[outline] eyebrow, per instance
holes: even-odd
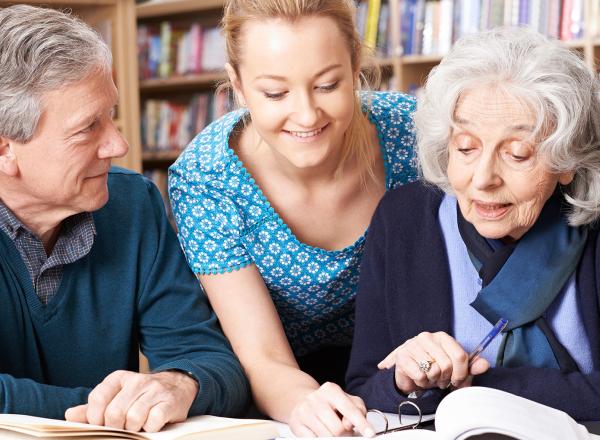
[[[257,76],[253,81],[253,82],[258,80],[261,79],[271,79],[279,81],[285,81],[287,78],[283,76],[266,74],[265,74]],[[318,72],[314,75],[314,78],[317,78],[330,71],[336,69],[340,68],[343,66],[340,64],[334,64],[324,68],[324,69]]]

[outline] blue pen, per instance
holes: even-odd
[[[499,334],[505,329],[508,324],[508,320],[501,318],[494,326],[492,329],[483,339],[473,350],[469,355],[469,368],[473,363],[491,342]]]

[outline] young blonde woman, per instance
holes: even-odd
[[[338,436],[355,428],[365,435],[373,435],[362,400],[343,391],[343,382],[353,331],[354,300],[366,231],[375,208],[386,191],[416,178],[413,153],[414,136],[411,116],[415,100],[397,93],[360,92],[362,48],[354,24],[355,8],[352,0],[231,0],[226,3],[223,21],[229,60],[226,67],[234,94],[241,108],[214,122],[195,138],[170,170],[170,195],[182,245],[190,265],[199,278],[250,381],[256,406],[266,415],[289,424],[297,436]]]

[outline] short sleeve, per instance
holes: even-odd
[[[169,194],[178,232],[179,240],[189,265],[196,275],[225,273],[246,266],[252,262],[241,241],[243,225],[241,215],[232,199],[224,189],[227,185],[228,178],[226,173],[216,177],[209,172],[205,173],[198,167],[193,154],[184,154],[169,170]],[[224,170],[227,166],[219,167]]]
[[[406,94],[395,92],[372,92],[369,114],[370,119],[377,127],[380,144],[383,150],[387,187],[390,189],[418,180],[418,170],[416,154],[416,139],[413,115],[416,104],[415,98]]]

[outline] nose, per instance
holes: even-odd
[[[499,186],[502,181],[498,168],[498,158],[494,151],[488,151],[480,156],[476,162],[473,174],[473,183],[476,189],[480,190],[484,190]]]
[[[107,129],[106,135],[98,151],[98,157],[101,159],[110,159],[122,157],[126,155],[129,149],[128,143],[113,122],[111,121]]]
[[[299,96],[299,99],[295,102],[296,107],[295,112],[296,116],[294,121],[301,126],[307,128],[314,128],[319,119],[318,108],[312,96],[308,93],[304,93]]]

